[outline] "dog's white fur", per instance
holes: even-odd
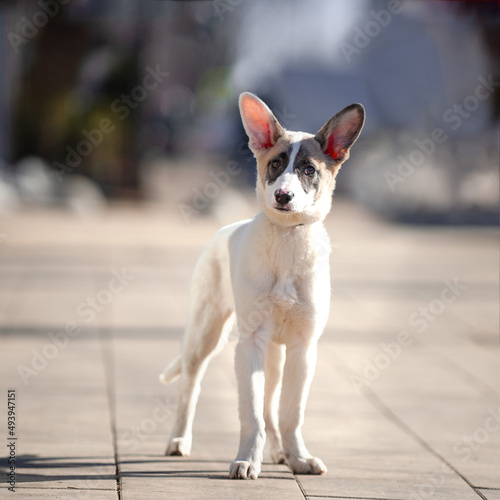
[[[192,441],[192,425],[202,377],[210,359],[227,340],[236,313],[239,338],[234,357],[238,384],[241,430],[239,450],[229,472],[231,478],[257,478],[260,472],[265,440],[269,438],[273,462],[286,462],[295,473],[326,473],[324,462],[308,453],[301,434],[305,405],[316,362],[317,342],[327,321],[330,299],[329,248],[328,237],[322,223],[330,209],[336,174],[363,126],[364,111],[361,105],[352,105],[336,115],[315,135],[286,131],[263,102],[252,94],[244,93],[240,96],[240,109],[244,126],[250,140],[249,145],[257,159],[257,196],[262,211],[254,218],[222,228],[205,248],[194,270],[190,314],[180,355],[168,366],[159,378],[166,384],[181,374],[178,407],[166,455],[189,455]],[[278,203],[278,190],[290,196]],[[312,176],[304,174],[307,165],[316,170]],[[299,151],[305,166],[297,162]]]

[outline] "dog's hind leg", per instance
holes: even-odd
[[[169,443],[165,455],[179,455],[186,456],[190,454],[192,439],[192,428],[195,411],[200,391],[201,381],[211,357],[225,344],[233,323],[233,310],[230,285],[228,278],[222,269],[214,247],[209,247],[199,260],[194,272],[191,293],[191,306],[188,324],[185,333],[180,357],[165,369],[160,379],[168,382],[180,374],[180,381],[178,405]]]
[[[268,346],[265,363],[265,387],[264,410],[264,417],[266,429],[266,437],[270,444],[271,457],[274,463],[285,463],[279,426],[278,415],[280,391],[284,360],[285,359],[284,346],[271,341]]]
[[[202,379],[210,360],[217,351],[219,346],[223,345],[232,327],[232,313],[228,311],[224,313],[207,308],[203,311],[198,311],[188,328],[182,354],[178,404],[175,419],[165,455],[177,455],[188,456],[191,450],[192,436],[192,427]],[[191,330],[196,330],[196,334],[191,334]]]

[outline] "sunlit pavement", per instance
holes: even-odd
[[[175,407],[177,384],[160,386],[157,375],[178,351],[188,308],[190,273],[202,247],[221,224],[231,222],[231,212],[221,218],[198,218],[187,223],[177,209],[121,205],[95,217],[81,219],[56,210],[22,212],[0,220],[0,366],[3,457],[14,454],[15,462],[5,463],[0,488],[0,498],[155,499],[316,499],[500,499],[500,372],[498,306],[498,236],[493,228],[412,227],[389,224],[338,197],[327,223],[332,245],[332,306],[329,322],[320,343],[318,365],[307,408],[304,431],[310,452],[322,458],[329,470],[325,476],[295,476],[283,465],[273,465],[267,452],[261,477],[256,481],[229,481],[227,472],[238,446],[237,394],[233,366],[234,334],[225,350],[212,361],[205,378],[194,427],[194,443],[191,458],[163,457]]]

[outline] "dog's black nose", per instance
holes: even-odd
[[[292,199],[294,195],[292,192],[288,191],[286,192],[280,189],[277,189],[274,194],[277,203],[283,206],[289,203]]]

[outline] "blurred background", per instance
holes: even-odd
[[[157,375],[178,352],[189,309],[189,278],[203,247],[221,226],[255,215],[255,165],[237,112],[239,92],[252,91],[267,102],[285,128],[313,133],[345,106],[358,101],[367,108],[366,126],[338,177],[333,209],[324,222],[332,242],[332,308],[319,351],[318,371],[311,391],[305,437],[332,473],[323,479],[300,477],[300,487],[274,471],[263,478],[266,498],[324,497],[468,499],[472,497],[499,498],[498,456],[500,432],[485,434],[485,422],[500,409],[499,306],[499,2],[493,1],[365,0],[0,0],[0,387],[0,393],[18,389],[19,459],[17,476],[24,498],[106,498],[256,498],[254,487],[245,496],[222,481],[238,443],[237,391],[233,368],[235,331],[229,345],[209,367],[195,423],[194,459],[183,463],[163,457],[179,386],[160,386]],[[7,416],[6,397],[0,399],[0,412]]]
[[[352,102],[363,102],[368,113],[365,130],[339,180],[338,191],[390,219],[411,223],[498,224],[499,199],[498,145],[499,91],[499,9],[497,1],[273,0],[156,1],[140,0],[24,0],[0,1],[0,215],[32,207],[64,207],[81,216],[104,210],[110,201],[156,202],[173,209],[186,221],[218,209],[218,205],[243,202],[233,191],[252,193],[255,176],[254,166],[236,110],[240,91],[252,91],[264,99],[287,128],[315,132],[335,113]]]

